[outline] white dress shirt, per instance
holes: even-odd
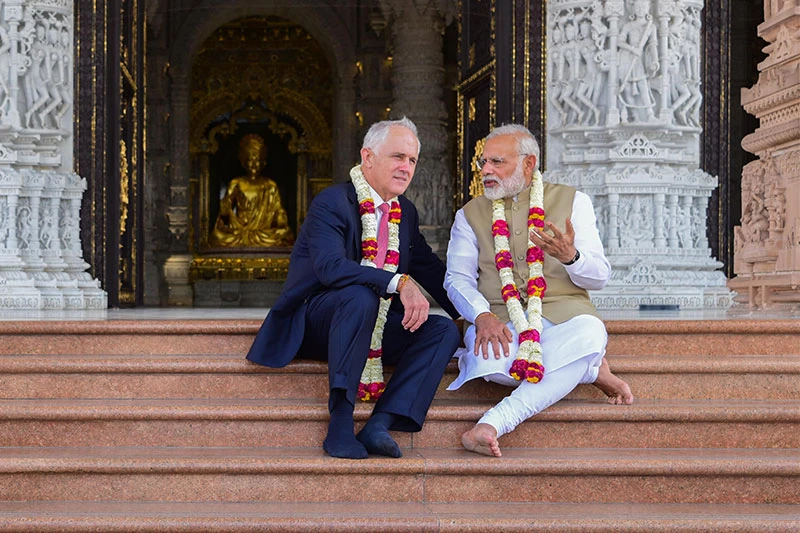
[[[386,202],[382,198],[372,187],[368,185],[375,209],[376,223],[376,227],[380,227],[380,222],[383,215],[382,214],[378,207]],[[392,278],[387,288],[387,293],[396,293],[398,284],[402,273],[397,273]],[[367,260],[362,258],[361,264],[366,266]]]
[[[466,219],[462,208],[456,214],[447,251],[447,269],[444,285],[449,298],[463,318],[472,324],[480,313],[490,312],[490,304],[477,288],[479,250],[476,235]],[[564,266],[572,282],[579,287],[589,290],[601,289],[610,277],[611,267],[604,253],[603,247],[596,224],[596,218],[590,197],[577,190],[574,197],[571,219],[575,232],[574,246],[580,253],[580,258],[574,264]],[[566,228],[558,228],[563,232]]]

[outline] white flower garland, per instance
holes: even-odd
[[[381,355],[383,335],[392,296],[381,298],[378,314],[371,338],[370,353],[362,373],[358,396],[363,401],[379,398],[385,388]],[[370,192],[370,187],[363,174],[360,165],[355,165],[349,173],[357,193],[362,226],[362,264],[376,268],[374,260],[377,252],[377,224],[374,201]],[[388,216],[388,245],[383,270],[393,273],[397,271],[399,264],[399,228],[401,217],[401,210],[398,198],[394,197],[389,202],[391,211],[383,216]]]
[[[516,359],[509,373],[516,379],[525,379],[534,383],[539,381],[544,373],[541,356],[542,350],[540,342],[542,327],[542,296],[546,285],[543,275],[544,252],[530,240],[530,232],[533,227],[542,228],[544,223],[543,196],[543,182],[541,173],[537,170],[533,173],[530,195],[528,220],[527,259],[529,267],[527,316],[522,306],[513,273],[513,259],[510,250],[508,225],[505,218],[505,199],[493,200],[493,222],[492,231],[494,243],[496,265],[502,285],[503,296],[510,318],[519,337],[519,347]]]

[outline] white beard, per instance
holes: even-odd
[[[495,200],[514,197],[524,190],[525,186],[525,177],[523,173],[522,165],[518,163],[514,171],[508,178],[501,179],[492,174],[483,177],[484,186],[487,181],[497,183],[495,187],[490,188],[484,187],[484,196],[490,200]]]

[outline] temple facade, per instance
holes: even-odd
[[[545,179],[575,186],[591,195],[614,276],[607,288],[591,296],[600,309],[727,309],[738,303],[748,308],[797,307],[800,270],[800,174],[796,167],[797,125],[800,6],[796,0],[729,0],[707,4],[700,0],[461,0],[378,0],[294,2],[234,0],[112,0],[103,3],[63,0],[5,0],[0,3],[0,175],[0,307],[18,309],[84,309],[124,306],[264,307],[271,304],[285,279],[292,242],[316,193],[328,185],[346,180],[368,126],[377,120],[407,116],[417,124],[422,145],[420,164],[408,195],[417,204],[425,237],[444,256],[454,211],[480,190],[475,162],[491,127],[512,121],[526,125],[540,140]]]

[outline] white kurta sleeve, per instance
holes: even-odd
[[[479,253],[477,239],[461,208],[456,214],[452,229],[447,254],[447,269],[445,277],[444,286],[449,298],[459,313],[470,323],[474,323],[476,317],[482,313],[490,311],[490,306],[488,302],[478,290],[477,286]]]
[[[564,265],[573,283],[579,287],[589,290],[597,290],[603,288],[611,276],[611,266],[604,253],[603,245],[597,228],[596,217],[590,197],[584,193],[576,191],[573,203],[573,211],[571,221],[575,231],[575,238],[574,245],[580,253],[580,258],[573,265]]]

